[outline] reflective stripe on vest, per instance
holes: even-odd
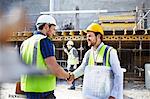
[[[36,35],[35,35],[24,41],[22,45],[20,50],[22,57],[22,59],[26,64],[31,65],[36,63],[36,67],[39,69],[43,69],[43,70],[47,69],[47,66],[42,56],[40,48],[40,40],[44,38],[45,38],[45,36],[38,34]],[[56,86],[56,76],[50,74],[48,75],[25,75],[21,77],[21,89],[26,92],[46,92],[54,90]],[[36,54],[36,55],[33,54],[37,53]],[[36,47],[36,51],[35,49]]]
[[[100,49],[100,50],[96,59],[94,63],[94,58],[92,50],[91,50],[88,63],[89,66],[93,66],[99,64],[105,66],[110,67],[109,60],[110,51],[112,48],[112,47],[105,45],[103,45]]]

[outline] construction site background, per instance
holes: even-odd
[[[145,76],[149,76],[145,74],[145,64],[150,62],[150,21],[150,0],[118,0],[120,1],[112,0],[93,0],[89,1],[85,0],[74,0],[70,2],[69,0],[54,0],[54,6],[52,11],[56,11],[79,10],[108,10],[103,13],[98,13],[90,14],[92,13],[80,14],[79,13],[73,14],[55,14],[52,16],[56,17],[58,24],[58,29],[56,37],[53,40],[56,46],[56,55],[58,63],[66,69],[66,61],[67,57],[63,50],[63,47],[68,40],[73,40],[75,43],[75,47],[78,49],[80,62],[81,62],[83,57],[85,53],[89,47],[87,46],[85,33],[83,31],[89,23],[93,22],[93,20],[96,22],[100,22],[104,29],[105,34],[104,41],[107,44],[112,46],[117,49],[122,68],[126,68],[127,71],[124,73],[125,79],[124,78],[125,94],[128,99],[148,99],[150,94],[149,90],[145,89]],[[14,6],[25,8],[26,12],[25,15],[28,19],[27,24],[24,28],[16,32],[12,33],[7,42],[13,46],[13,47],[18,49],[23,41],[33,35],[35,29],[34,25],[37,17],[39,16],[41,12],[50,11],[50,0],[5,0],[0,6],[1,10],[6,13]],[[14,90],[14,84],[4,84],[1,88],[1,95],[7,96],[6,98],[13,98],[14,93],[11,97],[11,91],[8,90]],[[61,88],[56,90],[60,97],[62,92],[63,87],[65,91],[68,92],[64,86],[68,86],[63,82],[58,83],[58,88]],[[77,91],[81,96],[81,90]],[[2,94],[6,92],[4,91],[8,91],[8,94]],[[68,99],[72,99],[71,96],[69,95]],[[11,5],[8,7],[4,7],[8,5],[7,4]],[[12,88],[8,88],[8,86],[12,86]],[[7,87],[6,89],[2,87]]]

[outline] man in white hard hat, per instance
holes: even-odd
[[[67,70],[71,72],[72,72],[77,68],[77,64],[79,64],[79,58],[77,49],[74,47],[72,46],[74,46],[74,42],[70,40],[69,40],[66,45],[67,45],[68,51],[65,47],[64,50],[64,52],[67,53],[68,57],[67,62]],[[73,85],[69,88],[67,89],[74,90],[75,90],[75,81],[73,81],[72,84]]]
[[[70,77],[70,74],[65,71],[56,61],[55,54],[55,47],[51,39],[55,33],[56,31],[56,20],[50,15],[43,15],[39,16],[36,23],[37,31],[34,35],[23,42],[20,49],[21,57],[24,63],[29,65],[35,65],[38,69],[51,71],[50,72],[50,74],[44,75],[23,75],[21,78],[21,90],[25,92],[25,94],[27,97],[27,99],[56,99],[54,92],[56,85],[56,77],[63,78],[61,79],[66,79]]]
[[[87,33],[86,38],[87,36],[87,42],[89,47],[91,47],[91,49],[90,49],[86,52],[82,62],[80,66],[73,72],[74,76],[71,76],[70,81],[72,81],[72,79],[75,79],[83,75],[84,73],[83,87],[82,92],[83,90],[83,95],[85,99],[123,99],[123,72],[121,68],[116,49],[115,49],[112,47],[104,44],[103,41],[104,32],[102,26],[97,23],[91,23],[87,28],[85,32]]]

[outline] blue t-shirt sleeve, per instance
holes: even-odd
[[[40,44],[40,48],[42,55],[44,59],[48,57],[56,55],[54,53],[54,46],[52,42],[47,38],[43,38],[45,39],[41,39]]]

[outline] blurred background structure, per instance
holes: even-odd
[[[135,12],[137,6],[138,14],[139,12],[138,18],[142,17],[149,9],[150,5],[150,1],[148,0],[116,0],[89,0],[91,1],[83,0],[72,0],[70,3],[70,0],[29,0],[9,0],[3,1],[1,0],[0,3],[2,11],[3,9],[7,11],[9,11],[7,10],[13,6],[16,6],[16,2],[17,3],[17,7],[24,7],[27,11],[26,15],[27,15],[30,20],[30,22],[33,26],[31,27],[26,27],[25,30],[32,30],[34,29],[34,23],[37,17],[40,13],[40,12],[55,11],[63,11],[82,10],[106,10],[109,12],[107,13],[90,13],[75,15],[77,14],[56,14],[54,15],[58,21],[59,27],[63,26],[70,23],[70,22],[75,26],[77,26],[76,21],[78,20],[75,18],[78,18],[79,23],[77,28],[82,29],[86,27],[90,23],[94,20],[96,20],[100,17],[98,16],[111,15],[109,16],[116,15],[121,15],[130,12]],[[149,13],[147,17],[146,17],[148,20],[147,28],[149,28],[150,27],[149,22]]]

